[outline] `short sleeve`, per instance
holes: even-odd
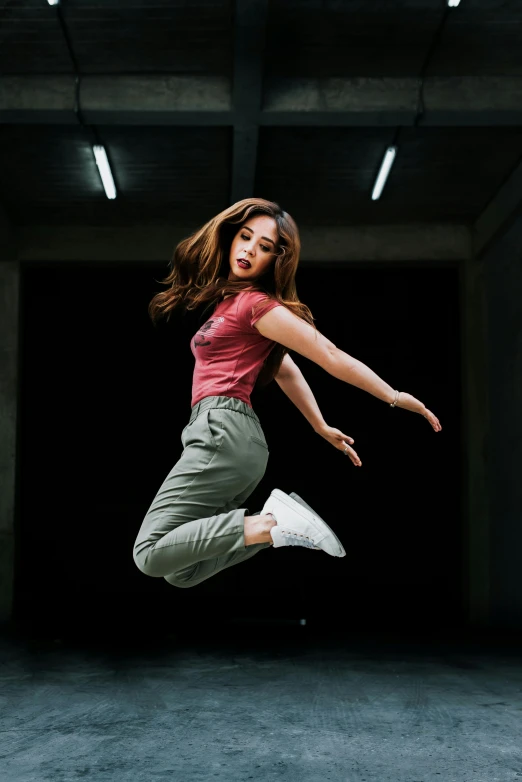
[[[277,300],[260,291],[247,292],[242,298],[239,307],[239,319],[242,327],[248,331],[252,331],[256,322],[264,315],[272,309],[278,306],[282,306]],[[255,315],[251,314],[255,305],[259,305],[256,310]]]

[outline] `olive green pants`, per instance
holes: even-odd
[[[226,568],[251,558],[261,550],[272,545],[267,542],[244,547],[244,516],[253,515],[243,504],[264,476],[269,456],[268,447],[258,418],[252,408],[239,399],[223,396],[208,396],[193,406],[189,421],[181,435],[183,450],[180,458],[165,478],[144,518],[133,548],[133,560],[142,573],[154,577],[164,577],[169,584],[180,587],[194,586]]]

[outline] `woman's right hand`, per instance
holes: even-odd
[[[434,430],[435,431],[440,431],[442,427],[437,417],[429,410],[424,405],[424,404],[414,397],[406,392],[400,391],[396,406],[422,415],[426,418]]]

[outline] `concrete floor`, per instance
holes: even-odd
[[[124,639],[111,645],[2,637],[0,641],[0,777],[3,782],[67,782],[83,778],[122,782],[138,780],[242,780],[300,782],[468,782],[505,782],[522,779],[522,654],[512,648],[497,650],[405,643],[357,642],[346,639],[314,639],[298,630],[287,636],[276,632],[270,639],[260,630],[246,638],[228,638],[226,645],[202,640],[189,644],[170,638],[152,642]]]

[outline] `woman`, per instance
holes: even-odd
[[[288,353],[289,348],[315,362],[332,375],[358,387],[391,404],[423,415],[437,432],[442,428],[437,418],[414,396],[394,390],[365,365],[343,352],[316,330],[310,310],[298,300],[295,282],[301,243],[295,221],[274,202],[252,197],[233,204],[176,247],[169,275],[163,281],[170,289],[155,295],[148,308],[153,321],[170,314],[178,305],[189,311],[202,304],[215,305],[212,315],[190,340],[195,361],[190,418],[182,433],[183,454],[167,476],[147,512],[134,545],[133,558],[138,568],[147,575],[164,578],[171,585],[191,588],[225,568],[248,559],[267,546],[301,545],[337,556],[346,555],[340,540],[319,515],[296,494],[273,489],[260,513],[252,514],[244,504],[263,477],[270,453],[259,420],[250,403],[250,394],[256,381],[263,385],[274,378],[321,435],[359,466],[363,463],[351,445],[353,439],[324,421],[304,377]]]

